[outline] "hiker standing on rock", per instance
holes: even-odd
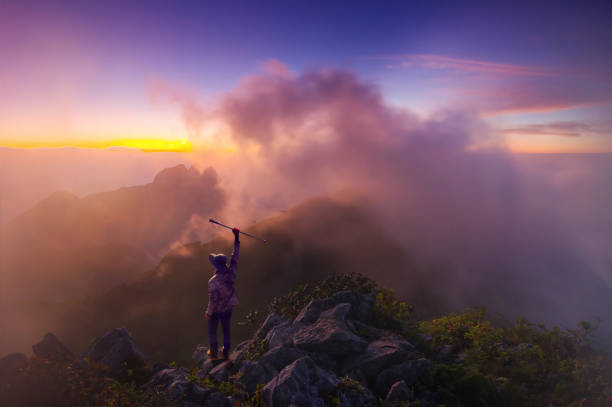
[[[208,284],[209,303],[206,312],[206,317],[208,321],[209,343],[209,349],[206,354],[213,359],[217,358],[218,348],[217,329],[219,321],[221,322],[223,333],[223,355],[224,359],[228,359],[231,345],[230,321],[233,307],[239,304],[234,285],[238,263],[240,242],[239,237],[240,232],[238,228],[232,228],[235,237],[234,242],[234,248],[229,267],[227,265],[227,257],[223,254],[210,254],[209,259],[211,263],[215,268],[215,274],[209,279]]]

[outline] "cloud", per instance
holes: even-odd
[[[457,90],[457,95],[468,102],[472,106],[480,111],[490,114],[510,114],[524,112],[547,112],[576,107],[582,107],[611,104],[612,100],[612,89],[608,83],[591,83],[587,79],[568,76],[552,79],[504,81],[492,84],[475,84],[470,88],[465,87]]]
[[[451,105],[465,106],[484,115],[494,115],[527,112],[546,112],[575,107],[591,106],[612,103],[612,85],[607,77],[586,74],[582,71],[495,62],[469,58],[460,58],[442,55],[428,54],[410,54],[405,55],[365,57],[365,59],[379,60],[387,66],[404,68],[407,75],[418,74],[421,80],[423,72],[415,73],[414,69],[419,68],[427,74],[431,88],[442,92],[452,99]]]
[[[376,59],[381,59],[395,61],[401,66],[405,68],[421,67],[426,69],[445,70],[451,70],[468,73],[520,76],[548,76],[554,74],[552,70],[544,68],[501,63],[467,58],[460,58],[431,54],[409,54],[407,55],[381,57],[373,57]]]
[[[186,87],[182,87],[174,85],[155,76],[151,76],[147,81],[147,90],[149,99],[153,104],[172,103],[180,106],[182,118],[190,134],[194,136],[198,135],[201,127],[206,117],[204,108],[194,95],[194,90]]]
[[[578,137],[588,133],[600,133],[600,131],[596,130],[591,124],[571,121],[563,121],[561,122],[553,122],[546,124],[531,124],[515,127],[502,129],[502,133],[507,134],[518,134],[541,135],[549,135],[567,137]]]
[[[246,225],[280,211],[310,196],[349,190],[353,197],[361,196],[375,208],[376,218],[389,235],[400,241],[415,264],[412,270],[372,271],[394,276],[398,292],[420,275],[438,274],[440,298],[457,307],[486,301],[495,310],[558,322],[589,317],[611,308],[609,292],[612,282],[610,258],[601,249],[603,242],[612,238],[612,231],[593,231],[590,226],[612,203],[612,195],[600,194],[598,200],[578,199],[573,195],[577,185],[549,174],[546,166],[535,169],[509,153],[500,139],[490,137],[491,129],[479,119],[477,111],[459,108],[440,110],[424,120],[408,111],[388,106],[378,88],[345,70],[322,69],[290,74],[275,62],[275,68],[248,77],[216,102],[201,120],[223,123],[219,130],[239,146],[235,153],[225,156],[205,151],[192,155],[195,162],[215,167],[228,198],[224,216],[234,224]],[[581,184],[597,190],[611,190],[608,180],[578,170],[573,176],[584,179]],[[570,133],[584,131],[585,127],[577,123],[561,122],[547,126]],[[356,251],[368,251],[368,247],[356,247]]]

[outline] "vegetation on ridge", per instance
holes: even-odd
[[[418,321],[407,303],[396,298],[392,291],[357,273],[334,274],[314,284],[299,286],[284,296],[273,298],[266,312],[275,312],[292,318],[313,299],[329,297],[340,291],[350,290],[375,297],[376,327],[401,336],[415,345],[419,354],[436,362],[433,380],[419,381],[413,390],[423,390],[437,394],[445,406],[609,406],[612,401],[612,374],[608,357],[591,344],[596,325],[584,321],[574,330],[549,329],[520,318],[513,324],[500,324],[488,318],[484,308],[471,309],[459,314],[452,313],[438,318]],[[59,362],[32,357],[16,376],[3,379],[0,395],[0,401],[16,406],[29,406],[38,397],[44,397],[48,405],[133,406],[160,406],[171,405],[165,395],[143,390],[140,386],[151,376],[151,366],[137,372],[129,370],[113,378],[104,375],[103,367],[75,362]],[[198,377],[196,368],[192,368],[187,378],[198,385],[211,388],[232,396],[243,406],[262,406],[261,384],[256,392],[248,395],[239,384]],[[362,385],[345,376],[341,381],[342,386],[360,390]],[[252,350],[250,359],[256,360],[258,355],[266,350],[266,343],[262,342]],[[262,313],[255,312],[248,317],[255,324],[263,318]]]

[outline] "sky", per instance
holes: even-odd
[[[457,290],[487,291],[491,280],[513,275],[506,292],[532,298],[535,313],[540,299],[573,318],[589,317],[600,308],[612,322],[611,286],[612,187],[612,7],[604,2],[456,2],[438,0],[367,2],[270,1],[266,2],[116,2],[0,1],[0,228],[55,191],[64,189],[80,197],[97,192],[150,183],[161,170],[181,163],[201,171],[212,167],[227,199],[219,220],[244,227],[280,213],[310,197],[337,193],[373,203],[381,227],[427,268],[430,260],[457,276]],[[205,216],[190,218],[187,230],[209,231]]]
[[[539,153],[612,153],[612,31],[609,27],[612,7],[605,2],[454,2],[440,1],[356,2],[276,1],[264,2],[121,2],[2,1],[0,5],[0,146],[16,148],[65,147],[101,148],[120,147],[172,152],[191,151],[194,129],[175,102],[189,99],[198,118],[249,76],[274,64],[296,74],[321,69],[346,70],[379,89],[387,105],[427,117],[440,110],[460,108],[477,114],[489,127],[489,134],[504,141],[512,152]],[[207,147],[232,149],[210,137]]]

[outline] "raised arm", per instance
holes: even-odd
[[[239,257],[240,242],[239,239],[239,232],[240,232],[238,228],[233,228],[232,230],[234,234],[235,238],[234,243],[234,249],[231,257],[229,269],[231,273],[235,276],[237,269]]]

